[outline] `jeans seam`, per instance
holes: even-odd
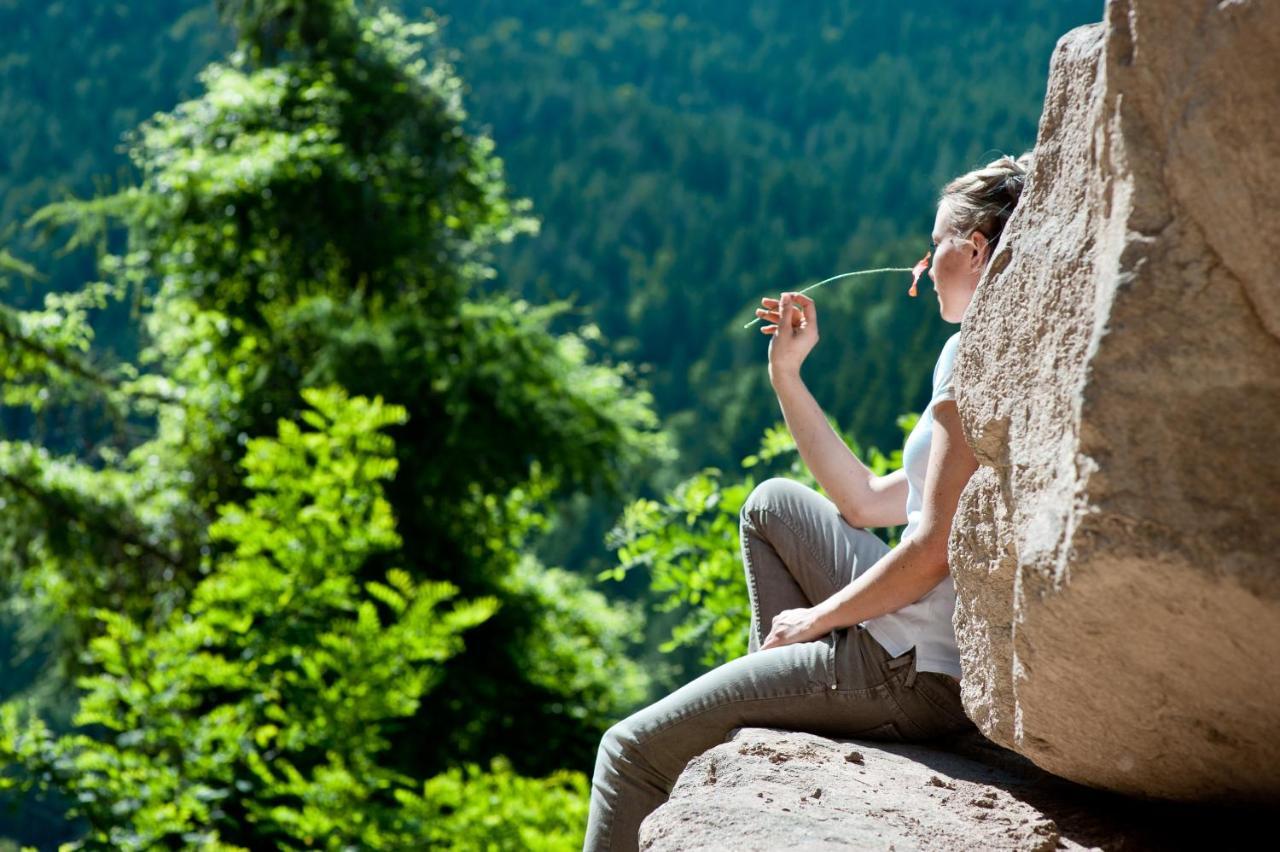
[[[755,617],[760,605],[759,592],[755,574],[754,563],[750,552],[751,548],[750,537],[743,534],[740,528],[740,546],[744,556],[744,563],[746,567],[746,573],[750,588],[751,600],[753,604],[749,618],[749,631],[753,629],[750,622],[757,621]],[[756,635],[757,642],[762,643],[763,639]],[[749,526],[753,526],[745,516],[744,511],[744,518]]]
[[[756,605],[752,607],[751,617],[752,621],[760,605],[759,593],[751,549],[750,535],[744,536],[740,528],[740,548],[743,554],[747,577],[750,588],[750,593]],[[835,628],[830,632],[832,653],[830,660],[831,683],[829,688],[833,691],[838,689],[836,646],[837,638],[835,633],[842,628]],[[798,538],[802,541],[812,557],[821,565],[821,560],[814,556],[812,545],[789,524],[782,520],[780,513],[776,512],[771,513],[777,518]],[[743,511],[743,518],[753,531],[757,527]],[[834,585],[839,585],[835,578],[828,573]],[[757,636],[757,641],[762,645],[765,639]],[[765,626],[760,620],[760,631],[763,632]],[[784,568],[791,571],[783,562]],[[766,541],[763,536],[758,536]]]
[[[838,691],[838,662],[839,640],[838,632],[841,628],[836,628],[831,631],[831,651],[830,655],[831,691]],[[847,634],[846,636],[846,645],[847,643]]]

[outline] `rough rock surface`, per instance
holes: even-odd
[[[1109,0],[1103,22],[1065,34],[1055,50],[1033,167],[1020,203],[965,317],[957,363],[957,394],[966,434],[982,465],[963,494],[950,546],[966,710],[987,736],[1065,778],[1125,793],[1193,800],[1280,801],[1280,330],[1280,3],[1260,0]]]
[[[1040,770],[1027,760],[975,734],[924,744],[836,741],[809,734],[745,727],[689,763],[666,802],[642,823],[638,843],[644,852],[707,850],[817,852],[821,850],[886,850],[941,849],[1034,850],[1232,848],[1246,838],[1271,835],[1274,820],[1256,810],[1139,801],[1065,781]]]

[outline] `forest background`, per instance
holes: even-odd
[[[409,20],[441,18],[440,33],[386,34],[374,4],[279,3],[339,16],[349,7],[407,68],[409,53],[396,53],[396,37],[452,59],[466,113],[442,116],[474,140],[490,137],[501,171],[488,174],[471,241],[444,260],[417,251],[431,238],[430,216],[405,229],[405,244],[382,246],[389,269],[411,260],[474,322],[461,326],[456,351],[376,362],[401,373],[338,382],[351,394],[384,392],[392,407],[272,385],[278,410],[242,421],[230,444],[246,457],[310,459],[300,437],[275,423],[292,412],[350,452],[400,459],[364,481],[369,515],[348,518],[373,530],[384,489],[400,536],[412,546],[432,528],[428,509],[413,503],[405,470],[466,507],[438,537],[459,545],[432,554],[371,533],[368,551],[352,563],[353,601],[323,602],[317,612],[357,612],[360,582],[383,596],[381,628],[395,631],[422,582],[451,581],[459,597],[458,644],[420,649],[422,671],[430,670],[408,709],[378,711],[382,719],[407,718],[437,734],[414,737],[411,726],[388,726],[398,765],[370,742],[366,759],[418,782],[417,800],[396,807],[457,825],[453,841],[518,845],[520,839],[447,804],[466,784],[487,784],[524,808],[505,817],[537,826],[537,810],[555,810],[549,788],[520,787],[559,771],[563,831],[542,832],[551,848],[579,844],[573,822],[601,730],[633,709],[740,650],[745,592],[737,578],[735,508],[751,483],[770,471],[805,478],[783,432],[764,368],[766,338],[741,328],[760,297],[858,267],[908,266],[927,249],[935,202],[941,183],[1002,153],[1016,154],[1033,144],[1053,43],[1065,30],[1101,17],[1100,2],[404,2],[391,5]],[[166,584],[128,594],[148,600],[138,624],[113,626],[90,611],[109,600],[42,594],[55,575],[61,588],[95,585],[86,561],[99,515],[69,496],[98,489],[105,471],[163,419],[145,400],[181,383],[180,347],[170,340],[171,384],[126,383],[126,399],[105,402],[71,390],[67,357],[86,353],[98,378],[118,370],[164,336],[146,328],[147,292],[164,270],[128,260],[149,239],[155,252],[191,236],[189,219],[158,230],[138,208],[64,208],[39,227],[22,225],[45,205],[65,198],[119,198],[131,185],[147,188],[167,153],[201,143],[176,132],[168,138],[120,141],[155,113],[216,88],[198,74],[239,48],[269,45],[282,27],[266,3],[0,1],[0,247],[6,248],[8,335],[5,404],[0,408],[9,517],[0,550],[8,604],[0,638],[0,699],[37,711],[57,733],[73,728],[76,676],[111,674],[100,644],[96,663],[81,660],[93,639],[162,641],[164,619],[212,593],[200,579],[219,574],[218,554],[243,550],[237,536],[211,524],[150,528],[157,541],[206,540],[179,599],[155,593]],[[829,284],[819,295],[826,334],[806,367],[806,383],[850,442],[885,470],[927,395],[930,367],[952,330],[938,316],[931,288],[907,298],[905,276],[868,277]],[[93,838],[92,803],[65,817],[86,789],[14,790],[0,832],[22,843]],[[563,401],[529,417],[496,405],[502,416],[465,418],[446,403],[394,411],[396,389],[471,373],[525,388],[505,403]],[[253,476],[228,463],[216,496],[190,518],[235,506],[252,515]],[[431,437],[412,425],[429,416],[456,417],[474,440],[427,459],[456,429]],[[6,745],[30,764],[82,759],[93,749],[33,752],[31,742]],[[50,304],[46,295],[82,293],[86,282],[131,281],[94,300]],[[182,817],[198,827],[262,824],[251,812]],[[244,272],[223,256],[195,260],[202,273],[227,282]],[[118,758],[146,726],[111,734],[81,723],[95,741],[113,740]],[[306,56],[297,46],[273,56],[250,49],[259,71]],[[64,362],[27,363],[14,356],[20,338]],[[370,566],[405,566],[405,587],[379,582]],[[127,488],[112,512],[153,519]],[[493,540],[479,556],[466,548],[466,530],[488,529]],[[55,493],[72,508],[61,520],[31,492]],[[208,361],[231,375],[245,354],[230,351]],[[313,228],[341,231],[342,213],[308,219]],[[454,153],[472,165],[488,155],[484,142]],[[323,492],[325,481],[297,481],[298,496]],[[305,791],[277,792],[273,802],[309,801]],[[280,272],[306,266],[280,248]],[[290,324],[288,346],[316,344]],[[477,764],[489,775],[440,774]],[[169,448],[179,468],[197,460]],[[395,451],[371,437],[394,433]]]

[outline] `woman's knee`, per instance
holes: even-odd
[[[620,761],[625,751],[636,752],[638,742],[635,735],[633,727],[629,726],[629,719],[625,719],[616,723],[606,730],[602,736],[598,751],[597,763],[604,761],[616,764]]]
[[[740,514],[742,520],[760,530],[766,529],[770,518],[788,514],[791,508],[816,492],[799,482],[783,477],[773,477],[758,484],[749,494],[743,504]]]
[[[642,729],[635,715],[615,723],[602,736],[597,756],[596,775],[603,778],[612,775],[624,775],[633,779],[647,782],[657,787],[669,789],[677,779],[657,765],[661,762],[653,760],[645,747]]]
[[[650,731],[654,729],[657,718],[654,705],[650,705],[613,724],[602,736],[599,751],[599,759],[603,758],[616,765],[624,761],[631,764],[647,764],[645,743],[651,736]]]
[[[652,705],[618,722],[609,728],[602,737],[597,756],[597,771],[609,769],[649,783],[656,787],[669,790],[689,760],[716,743],[722,742],[728,729],[719,728],[713,714],[696,714],[687,719],[675,722],[653,712],[656,708]]]

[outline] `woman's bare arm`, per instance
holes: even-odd
[[[852,625],[897,610],[918,600],[945,578],[949,570],[947,550],[952,523],[961,493],[978,466],[976,458],[964,439],[957,407],[953,400],[945,400],[933,405],[934,427],[924,490],[921,523],[913,535],[836,593],[814,607],[816,626],[823,632]]]
[[[789,430],[808,469],[848,523],[861,527],[891,526],[906,523],[907,482],[904,470],[878,478],[848,447],[832,429],[820,407],[797,373],[771,371],[770,378]]]
[[[855,526],[889,526],[906,523],[905,507],[907,494],[906,473],[877,477],[849,449],[830,426],[820,408],[800,378],[801,363],[819,339],[817,306],[812,298],[798,293],[783,293],[780,299],[763,298],[756,315],[771,323],[760,328],[763,333],[772,334],[769,350],[769,377],[776,393],[786,422],[804,462],[845,520]]]
[[[858,526],[867,528],[897,526],[907,523],[906,505],[908,496],[907,473],[905,469],[899,469],[883,476],[873,477],[870,481],[871,497],[861,508]]]

